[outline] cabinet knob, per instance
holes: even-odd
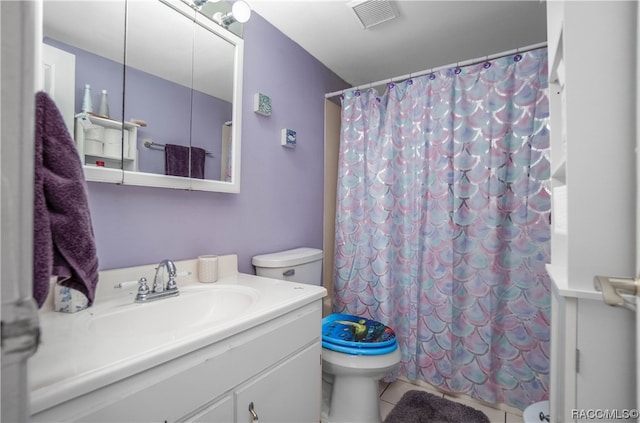
[[[254,409],[254,404],[252,401],[249,405],[248,409],[251,414],[252,421],[258,421],[258,416],[255,410]]]

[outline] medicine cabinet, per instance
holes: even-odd
[[[237,193],[240,189],[243,40],[197,11],[188,0],[113,0],[88,2],[66,1],[43,2],[45,90],[50,93],[63,114],[78,147],[87,180],[120,184]],[[176,176],[170,172],[168,164],[176,156],[167,156],[166,145],[187,150],[186,176]],[[196,148],[205,152],[201,173],[194,175],[192,154]],[[88,114],[82,111],[84,88],[88,83],[91,89],[93,108]],[[108,90],[109,116],[100,115],[97,111],[102,90]]]

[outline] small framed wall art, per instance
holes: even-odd
[[[285,128],[283,129],[282,130],[282,134],[281,145],[285,147],[291,148],[295,148],[297,140],[296,135],[296,131],[295,131],[291,129]]]
[[[260,114],[264,116],[270,116],[272,112],[272,106],[270,97],[264,94],[260,93],[256,93],[254,97],[254,112]]]

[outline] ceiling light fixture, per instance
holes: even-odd
[[[356,17],[364,29],[367,29],[379,24],[395,18],[398,16],[391,2],[387,0],[355,0],[346,4],[354,11]]]
[[[212,17],[214,21],[225,28],[228,28],[231,24],[235,22],[244,23],[248,21],[250,17],[251,13],[251,8],[248,3],[242,0],[238,0],[233,3],[231,12],[226,13],[220,12],[215,13]]]

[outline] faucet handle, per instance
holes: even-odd
[[[177,289],[177,285],[174,274],[170,274],[169,279],[166,286],[166,290],[175,290]]]
[[[145,300],[147,296],[150,292],[149,287],[147,283],[147,279],[145,277],[141,277],[138,282],[138,291],[136,297],[136,302],[140,302]]]
[[[147,279],[145,277],[141,277],[138,282],[138,293],[141,294],[147,294],[150,292],[149,287],[147,283]]]
[[[177,273],[177,269],[173,261],[169,259],[165,260],[167,271],[169,278],[166,285],[165,290],[177,290],[177,285],[176,281]]]

